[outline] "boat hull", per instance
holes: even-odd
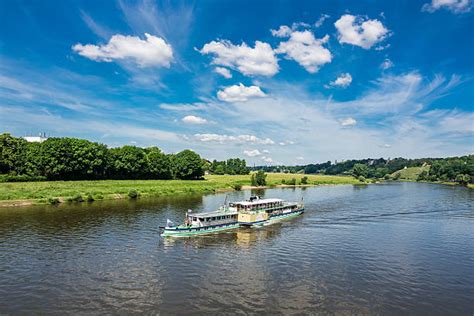
[[[163,237],[186,237],[199,235],[212,234],[234,229],[241,227],[237,221],[233,223],[224,224],[205,227],[191,227],[187,228],[173,227],[165,227],[161,235]]]

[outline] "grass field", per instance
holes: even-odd
[[[418,177],[418,176],[422,171],[426,171],[429,172],[430,166],[426,165],[428,166],[416,167],[412,167],[404,169],[399,170],[393,173],[392,176],[393,178],[396,174],[400,173],[400,178],[401,180],[405,180],[416,181]]]
[[[54,198],[58,198],[61,202],[79,194],[85,199],[88,195],[92,196],[95,200],[104,199],[111,199],[126,198],[130,190],[137,190],[141,196],[161,196],[181,194],[200,193],[208,193],[220,190],[232,190],[235,184],[246,186],[250,186],[250,175],[210,175],[205,177],[205,180],[186,181],[180,180],[110,180],[88,181],[56,181],[34,182],[22,182],[0,183],[0,201],[6,202],[15,200],[20,201],[26,201],[34,203],[48,203],[48,199]],[[351,177],[337,176],[313,175],[308,175],[308,184],[357,184],[359,182]],[[267,173],[267,186],[281,185],[282,179],[288,180],[295,178],[298,184],[304,175],[298,174],[289,174]],[[10,203],[3,203],[4,206]]]

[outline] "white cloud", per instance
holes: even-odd
[[[330,16],[326,14],[321,14],[320,18],[315,22],[315,27],[317,28],[321,27],[325,20],[329,18]]]
[[[226,87],[222,90],[218,91],[217,96],[220,100],[227,102],[245,102],[251,98],[264,97],[267,95],[257,86],[251,86],[247,87],[240,83],[239,85],[234,85]]]
[[[275,29],[270,30],[272,35],[276,37],[287,37],[291,35],[292,31],[293,30],[289,27],[285,25],[281,25],[278,30],[273,30]]]
[[[267,163],[273,163],[273,159],[270,157],[263,156],[261,157],[262,161],[263,161]]]
[[[387,58],[381,63],[380,68],[382,68],[384,70],[388,69],[393,67],[394,65],[392,61],[389,59]]]
[[[358,122],[354,119],[350,117],[342,120],[341,120],[340,124],[344,127],[351,127],[356,125],[357,123]]]
[[[249,157],[254,157],[262,155],[262,152],[261,152],[257,149],[253,150],[245,150],[243,151],[244,155],[248,156]]]
[[[448,10],[454,13],[462,13],[469,12],[472,8],[473,4],[472,0],[432,0],[431,3],[425,3],[422,7],[422,11],[428,12],[432,13],[438,10],[443,8]]]
[[[305,157],[299,156],[297,157],[296,158],[296,159],[301,161],[305,159],[303,158]]]
[[[77,44],[71,48],[80,55],[99,62],[111,62],[115,60],[124,60],[131,59],[141,67],[155,66],[166,67],[170,67],[170,64],[173,59],[173,51],[171,46],[164,39],[145,33],[146,41],[134,36],[126,36],[118,34],[112,36],[107,44],[101,45],[85,44],[87,45]]]
[[[203,142],[209,142],[226,143],[230,142],[237,143],[249,143],[267,145],[271,145],[275,142],[269,138],[259,138],[253,135],[246,135],[248,134],[233,136],[229,135],[213,134],[195,134],[194,136],[196,140]]]
[[[278,62],[273,50],[269,44],[259,41],[255,41],[255,48],[249,47],[245,42],[240,45],[235,45],[226,40],[218,40],[205,44],[199,52],[202,54],[210,54],[214,55],[212,62],[213,64],[228,67],[237,70],[247,76],[261,75],[262,76],[274,76],[279,70]]]
[[[295,144],[295,142],[290,140],[285,140],[287,141],[279,142],[280,147],[281,146],[291,145]]]
[[[228,79],[232,78],[232,75],[228,68],[221,67],[216,67],[214,70],[214,72],[219,74]]]
[[[163,103],[158,106],[162,109],[173,111],[193,111],[206,109],[206,104],[202,103],[179,103],[173,104]]]
[[[386,38],[389,32],[387,28],[377,19],[370,20],[370,19],[365,20],[363,17],[346,14],[336,21],[334,25],[338,31],[338,39],[341,44],[345,43],[353,45],[359,46],[365,49],[370,49],[375,44],[380,42]]]
[[[320,39],[316,39],[311,31],[307,30],[302,31],[295,31],[291,33],[288,41],[280,43],[278,48],[274,51],[280,54],[285,54],[285,58],[294,60],[306,69],[309,73],[316,73],[322,65],[331,62],[332,58],[332,53],[322,45],[328,42],[329,36],[327,35]]]
[[[335,86],[345,88],[349,86],[351,84],[352,80],[352,76],[348,73],[343,73],[345,74],[342,74],[335,80],[330,83],[331,86]]]
[[[195,124],[201,125],[202,124],[206,124],[209,122],[205,119],[197,116],[191,115],[190,115],[183,117],[182,120],[184,123]]]

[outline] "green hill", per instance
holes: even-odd
[[[399,170],[393,173],[392,172],[392,177],[396,177],[397,174],[400,174],[400,179],[407,180],[416,181],[418,177],[418,176],[422,171],[426,171],[429,172],[430,168],[429,164],[424,166],[420,167],[411,167]]]

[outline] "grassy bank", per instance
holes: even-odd
[[[247,189],[250,184],[250,175],[208,175],[204,180],[194,181],[172,180],[110,180],[88,181],[55,181],[33,182],[0,183],[0,206],[40,204],[56,200],[63,202],[69,200],[76,199],[80,196],[85,200],[89,197],[94,200],[128,198],[129,191],[136,190],[142,197],[153,196],[160,196],[195,193],[208,193],[223,190],[232,190],[237,183]],[[355,184],[360,183],[351,177],[315,175],[307,175],[309,184],[315,185],[324,184]],[[295,178],[298,184],[304,175],[272,173],[267,173],[267,186],[273,186],[281,184],[283,179],[287,181]]]
[[[421,167],[411,167],[404,169],[399,170],[395,172],[391,175],[393,179],[394,178],[398,176],[396,175],[399,174],[400,180],[404,180],[415,181],[417,180],[420,173],[424,171],[429,172],[430,168],[430,166],[425,166]]]

